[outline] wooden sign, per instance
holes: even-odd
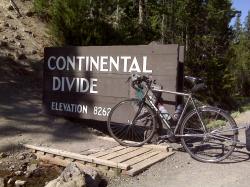
[[[133,74],[150,74],[160,84],[166,89],[175,91],[182,89],[183,69],[183,65],[184,52],[183,47],[176,45],[142,45],[138,46],[105,46],[75,47],[53,48],[45,48],[44,73],[44,86],[43,101],[46,111],[51,114],[72,117],[106,121],[111,108],[120,101],[134,96],[132,88],[127,80]],[[177,101],[175,96],[163,96],[168,100],[173,101],[174,105]]]

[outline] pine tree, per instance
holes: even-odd
[[[236,20],[234,25],[234,29],[235,39],[234,38],[235,43],[238,43],[240,41],[240,37],[242,33],[242,26],[240,18],[241,17],[241,13],[238,13],[236,17]]]
[[[248,11],[248,14],[246,18],[245,27],[245,31],[248,38],[250,41],[250,11]]]

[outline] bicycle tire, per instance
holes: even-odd
[[[199,113],[206,128],[206,130],[204,130],[197,114],[196,110],[193,110],[188,113],[182,123],[180,130],[180,134],[184,135],[181,139],[182,144],[185,150],[195,159],[202,162],[219,162],[225,159],[231,155],[234,150],[237,143],[238,137],[238,133],[237,126],[233,118],[223,110],[213,107],[202,107],[198,109]],[[215,118],[212,122],[212,118],[208,118],[215,116]],[[196,136],[195,138],[194,133]]]
[[[130,146],[135,147],[140,146],[150,141],[154,134],[156,127],[155,114],[148,104],[140,102],[142,101],[138,99],[129,99],[120,102],[112,108],[109,114],[107,124],[108,130],[111,136],[121,145],[126,146]]]

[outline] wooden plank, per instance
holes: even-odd
[[[96,153],[101,151],[104,149],[98,148],[94,148],[92,149],[86,149],[82,151],[79,152],[79,154],[86,155],[88,155]]]
[[[66,159],[62,160],[60,157],[56,156],[57,157],[52,157],[48,155],[39,155],[38,158],[48,163],[55,165],[57,165],[65,167],[68,165],[72,162],[71,159]],[[77,161],[73,163],[76,163],[79,168],[85,170],[85,169],[89,170],[92,169],[90,170],[95,170],[100,171],[98,170],[100,169],[96,168],[82,164],[80,161]]]
[[[143,154],[144,153],[151,151],[151,149],[143,148],[141,148],[139,149],[124,155],[119,156],[113,159],[111,159],[111,161],[118,162],[122,162],[135,157]]]
[[[175,152],[162,152],[158,154],[145,160],[144,160],[141,162],[134,165],[133,165],[131,170],[127,171],[127,174],[133,176],[141,172],[152,165],[158,162],[163,160],[174,153]]]
[[[121,162],[129,165],[132,165],[142,161],[151,157],[160,153],[162,151],[158,151],[152,150],[148,152],[143,154],[138,157],[134,158],[132,158],[124,162]]]
[[[101,151],[96,153],[91,154],[88,156],[99,157],[104,156],[110,153],[118,151],[127,148],[123,146],[116,146],[116,147],[106,150]]]
[[[158,150],[167,151],[171,151],[172,149],[173,148],[169,145],[168,144],[163,146],[164,145],[162,145],[146,144],[140,147],[146,148],[149,148]],[[115,142],[117,141],[110,137],[98,137],[96,138],[101,139],[107,141]],[[124,141],[127,143],[134,143],[136,142],[130,141]]]
[[[85,161],[92,163],[103,165],[107,165],[107,166],[119,168],[127,170],[128,168],[129,170],[129,165],[127,164],[120,163],[116,163],[111,161],[97,158],[89,156],[83,155],[82,155],[75,153],[64,151],[51,148],[37,146],[25,144],[21,144],[25,147],[31,149],[33,149],[41,151],[48,153],[49,153],[61,156],[78,160]]]
[[[117,157],[121,155],[123,155],[132,151],[139,149],[138,147],[129,147],[125,149],[122,149],[122,150],[112,153],[111,153],[107,155],[106,155],[98,158],[102,159],[109,160],[113,158]]]
[[[157,150],[168,151],[170,147],[169,145],[163,145],[165,146],[161,145],[156,145],[150,144],[146,144],[141,147],[154,149]]]

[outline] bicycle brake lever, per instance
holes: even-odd
[[[132,78],[131,77],[127,77],[129,78],[124,82],[128,83]]]

